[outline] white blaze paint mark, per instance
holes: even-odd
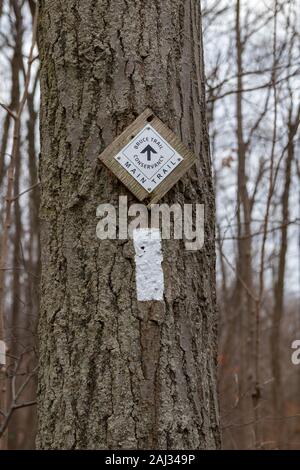
[[[6,363],[6,345],[4,341],[2,340],[0,340],[0,365],[5,365]]]
[[[135,252],[136,276],[137,300],[142,301],[163,300],[164,282],[163,272],[161,264],[163,259],[161,247],[161,237],[159,229],[150,229],[145,228],[133,230],[133,240]]]

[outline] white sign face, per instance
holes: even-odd
[[[129,174],[133,176],[141,185],[145,189],[150,193],[178,166],[183,159],[173,147],[169,145],[166,141],[151,125],[147,124],[128,145],[121,150],[115,157],[115,158]]]

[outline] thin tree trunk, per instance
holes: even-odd
[[[247,148],[244,136],[244,121],[243,98],[242,91],[236,92],[236,130],[238,161],[237,186],[237,210],[238,240],[237,245],[238,251],[237,260],[236,277],[237,281],[234,293],[234,305],[236,310],[240,312],[238,316],[240,331],[239,337],[240,343],[238,350],[241,351],[240,358],[240,371],[241,393],[242,397],[240,402],[243,419],[245,420],[249,419],[248,413],[251,405],[248,398],[253,390],[254,374],[254,357],[253,359],[255,327],[253,299],[250,294],[253,288],[252,269],[251,220],[251,207],[250,200],[247,188],[247,181],[246,158]],[[236,44],[237,86],[237,90],[243,89],[243,56],[244,48],[241,31],[241,8],[240,1],[236,1],[236,22],[235,26]],[[251,428],[242,430],[245,436],[244,443],[249,442]],[[246,286],[247,290],[243,287]]]
[[[271,337],[271,362],[273,378],[272,391],[273,408],[277,416],[282,417],[284,413],[284,392],[282,388],[282,378],[280,361],[281,357],[281,352],[280,348],[281,342],[281,323],[284,310],[285,277],[286,269],[286,259],[288,244],[288,232],[289,212],[290,191],[292,171],[292,164],[295,154],[295,144],[294,140],[299,126],[300,106],[294,122],[292,119],[292,110],[291,108],[288,125],[288,134],[287,155],[285,163],[284,180],[284,185],[281,200],[281,219],[282,227],[280,233],[280,246],[277,277],[274,287],[274,302]],[[283,436],[283,428],[284,424],[281,419],[276,429],[277,439],[279,448],[284,448],[286,443],[282,442]]]
[[[127,1],[109,2],[104,0],[77,2],[70,0],[63,2],[42,0],[39,33],[41,68],[41,220],[42,272],[40,321],[39,424],[37,443],[39,448],[103,448],[216,449],[220,443],[216,386],[216,321],[214,223],[214,199],[205,112],[203,57],[199,2],[182,0]],[[148,106],[195,151],[198,157],[197,164],[165,198],[163,202],[205,203],[205,245],[200,252],[186,252],[181,241],[165,241],[163,250],[165,285],[164,301],[159,302],[138,302],[136,298],[134,253],[131,241],[96,240],[96,206],[103,201],[117,203],[119,194],[130,194],[104,167],[97,168],[97,155]]]

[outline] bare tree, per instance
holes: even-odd
[[[22,244],[24,233],[20,202],[20,190],[22,162],[21,156],[22,124],[26,107],[32,73],[32,65],[35,59],[36,25],[36,14],[33,27],[31,47],[24,67],[23,44],[23,35],[24,31],[23,18],[24,3],[12,0],[9,3],[8,17],[12,26],[13,50],[11,61],[11,104],[0,103],[7,114],[4,123],[4,131],[1,148],[2,158],[2,179],[6,184],[6,189],[4,195],[4,204],[1,239],[0,264],[0,341],[6,346],[5,359],[1,365],[0,424],[0,438],[1,448],[4,449],[10,446],[9,441],[8,427],[16,410],[22,410],[34,404],[36,399],[27,398],[34,389],[31,384],[34,376],[32,360],[32,354],[33,348],[24,345],[28,340],[22,329],[23,318],[29,313],[24,311],[22,299],[23,293],[23,283],[21,274],[24,255]],[[9,285],[10,280],[12,281],[11,288],[12,299],[7,295],[5,287]],[[6,155],[9,162],[6,169],[5,165]],[[20,79],[22,71],[24,75],[23,83]],[[12,136],[9,135],[12,122]],[[11,142],[11,152],[7,150]]]
[[[39,429],[38,448],[219,448],[219,436],[215,373],[216,339],[214,232],[214,200],[205,113],[203,58],[199,2],[157,0],[153,2],[120,2],[108,5],[105,1],[61,4],[42,2],[39,33],[39,44],[41,63],[41,149],[42,289],[40,321]],[[98,155],[145,107],[150,107],[198,154],[197,166],[165,197],[164,202],[185,201],[206,203],[206,242],[202,251],[185,254],[179,241],[165,243],[164,250],[165,299],[154,304],[137,301],[134,280],[134,263],[131,241],[97,240],[95,236],[95,214],[97,201],[117,202],[119,194],[130,194],[103,168],[96,169]]]

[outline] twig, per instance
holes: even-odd
[[[6,112],[15,120],[17,119],[17,115],[6,105],[4,103],[0,102],[0,106],[5,109]]]
[[[16,196],[10,199],[11,203],[12,202],[16,200],[23,195],[27,193],[33,189],[39,186],[40,184],[40,182],[38,182],[36,183],[20,193]]]

